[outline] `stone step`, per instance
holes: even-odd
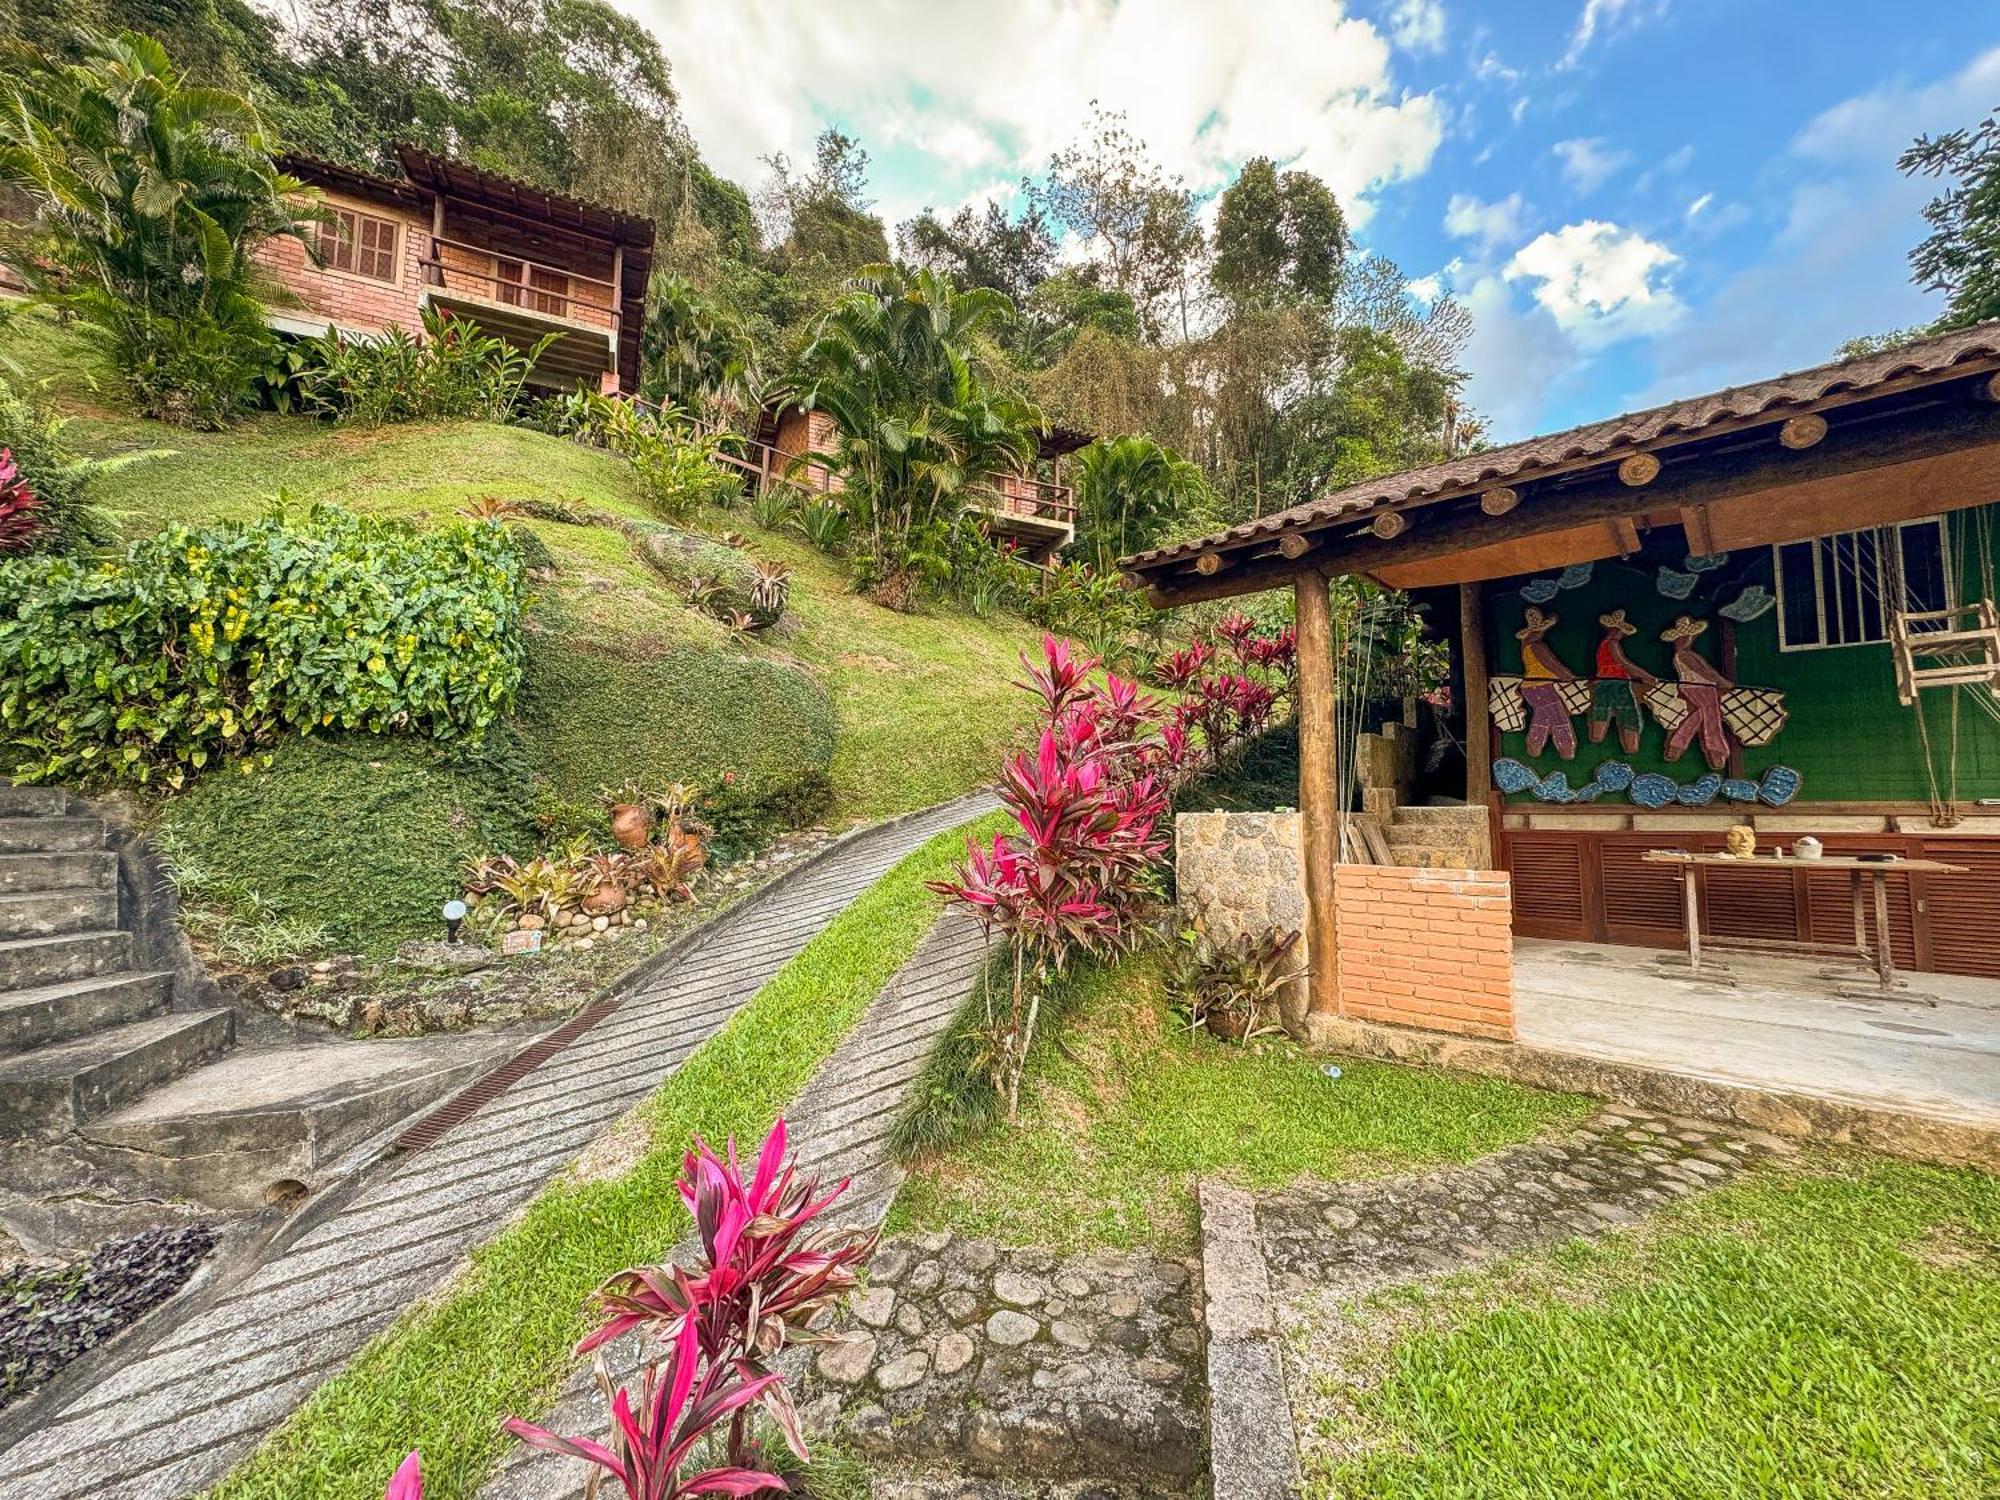
[[[0,941],[0,991],[15,990],[110,973],[129,968],[131,961],[132,936],[125,931],[103,930]]]
[[[166,1009],[171,997],[171,973],[126,971],[0,993],[0,1056],[76,1039],[150,1016]]]
[[[0,941],[113,929],[119,924],[119,903],[117,890],[86,887],[28,892],[0,892]]]
[[[0,854],[52,852],[102,849],[104,842],[104,825],[100,819],[62,816],[28,816],[24,817],[0,817]]]
[[[137,1098],[151,1088],[186,1073],[225,1052],[233,1040],[233,1011],[220,1009],[173,1012],[117,1026],[73,1042],[40,1048],[0,1061],[0,1135],[19,1135],[34,1131],[68,1131]]]
[[[0,854],[0,893],[84,888],[115,889],[117,884],[117,856],[107,850],[92,849],[79,851]]]
[[[1449,825],[1468,823],[1474,826],[1483,826],[1487,820],[1486,808],[1457,805],[1438,806],[1398,804],[1395,814],[1396,822],[1417,825]]]
[[[61,816],[68,810],[68,794],[60,787],[0,785],[0,818],[49,817]]]

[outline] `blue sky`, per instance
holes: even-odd
[[[1002,196],[1078,130],[1093,100],[1124,112],[1158,157],[1199,191],[1216,192],[1258,152],[1317,171],[1340,193],[1366,249],[1393,258],[1423,292],[1450,289],[1474,310],[1470,395],[1503,441],[1823,360],[1842,339],[1932,317],[1937,302],[1908,285],[1906,259],[1933,185],[1900,178],[1893,159],[1915,134],[1970,124],[2000,104],[2000,0],[1260,0],[1019,0],[964,5],[956,0],[618,0],[661,35],[695,136],[712,164],[753,188],[767,152],[802,152],[829,122],[857,133],[875,156],[871,189],[891,224],[920,208]]]

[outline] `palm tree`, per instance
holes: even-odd
[[[173,407],[178,383],[236,384],[235,391],[178,392],[208,405],[233,406],[266,344],[260,306],[252,293],[251,251],[273,236],[301,236],[314,217],[299,182],[275,169],[265,126],[251,101],[227,91],[186,85],[157,41],[130,31],[113,38],[89,36],[80,62],[65,63],[21,42],[0,47],[0,180],[25,192],[36,212],[35,223],[0,243],[0,259],[22,276],[38,299],[78,314],[102,333],[144,407]]]
[[[1125,436],[1098,440],[1078,452],[1074,469],[1079,531],[1072,557],[1080,551],[1102,575],[1110,573],[1119,558],[1154,544],[1174,520],[1209,499],[1209,488],[1198,466],[1147,437]]]
[[[1011,314],[1011,302],[988,288],[958,292],[938,274],[879,265],[864,268],[816,329],[787,393],[803,407],[829,413],[838,428],[830,449],[805,455],[800,463],[822,466],[835,476],[855,534],[866,546],[868,579],[884,602],[906,604],[920,581],[938,582],[947,573],[950,530],[970,498],[991,495],[993,473],[1024,473],[1034,457],[1038,411],[995,387],[978,342],[982,329]]]

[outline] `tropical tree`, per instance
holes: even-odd
[[[36,298],[78,316],[102,337],[143,413],[196,426],[219,427],[240,406],[269,343],[254,291],[251,252],[274,236],[300,236],[313,217],[301,183],[275,169],[263,120],[248,99],[226,91],[186,85],[157,41],[128,32],[86,40],[80,62],[64,63],[27,44],[8,44],[0,57],[0,182],[26,192],[36,218],[0,240],[0,259],[25,280]]]
[[[1898,159],[1903,173],[1941,178],[1949,185],[1923,209],[1931,233],[1911,252],[1912,278],[1920,287],[1946,294],[1948,306],[1933,331],[1955,329],[2000,316],[2000,113],[1995,113],[1973,128],[1918,138]]]
[[[681,277],[657,276],[651,289],[651,303],[642,332],[643,394],[649,399],[666,403],[719,420],[754,405],[757,393],[756,353],[749,335],[740,321]]]
[[[1199,467],[1152,440],[1138,435],[1099,439],[1077,453],[1074,472],[1078,519],[1077,539],[1070,555],[1087,561],[1101,574],[1111,574],[1118,558],[1153,545],[1174,522],[1209,499],[1209,489]]]
[[[884,603],[907,608],[922,585],[941,583],[949,571],[951,531],[968,502],[993,495],[993,473],[1024,473],[1035,454],[1036,409],[996,387],[979,338],[983,330],[1011,313],[1009,300],[988,288],[958,292],[936,272],[875,265],[864,268],[818,326],[786,393],[803,407],[828,413],[837,427],[831,445],[800,460],[831,472],[862,554],[863,581]]]

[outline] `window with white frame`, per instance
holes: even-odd
[[[1781,650],[1802,650],[1883,642],[1888,639],[1890,618],[1895,611],[1941,610],[1951,601],[1950,561],[1943,517],[1933,517],[1773,546]]]

